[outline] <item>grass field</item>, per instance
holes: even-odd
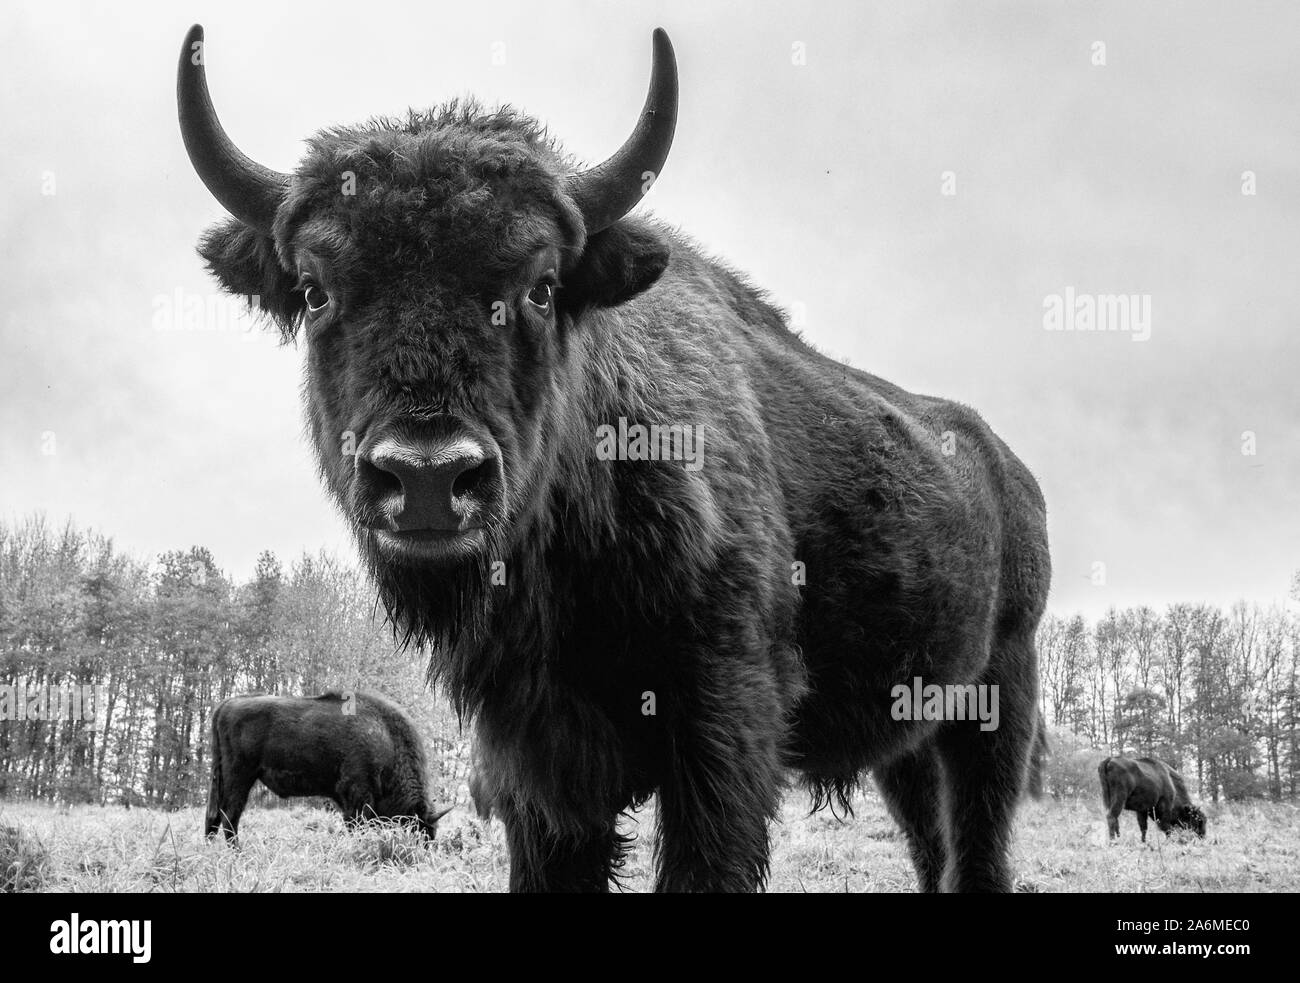
[[[506,890],[508,863],[501,825],[486,826],[461,807],[443,819],[437,842],[430,847],[406,828],[380,824],[348,832],[336,813],[304,805],[275,809],[249,809],[242,823],[239,850],[202,839],[202,813],[196,809],[167,813],[111,807],[63,807],[30,803],[0,803],[0,890],[67,892],[386,891],[472,892]],[[1107,845],[1104,819],[1098,801],[1027,801],[1020,812],[1014,855],[1017,890],[1024,892],[1300,891],[1300,808],[1268,803],[1207,808],[1211,826],[1206,840],[1152,835],[1147,847],[1140,844],[1134,815],[1124,814],[1119,842]],[[868,792],[855,802],[855,816],[843,824],[827,813],[806,816],[806,799],[792,794],[785,804],[784,821],[774,828],[775,846],[769,890],[784,892],[896,892],[916,889],[902,840],[877,797]],[[654,821],[652,804],[627,823],[639,836],[626,868],[626,891],[649,890]]]

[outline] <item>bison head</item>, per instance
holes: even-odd
[[[1175,816],[1174,825],[1186,829],[1195,831],[1198,837],[1204,838],[1207,830],[1207,818],[1201,809],[1193,805],[1188,804],[1181,807]]]
[[[561,443],[583,312],[621,303],[652,285],[667,265],[669,246],[653,225],[623,218],[654,182],[671,146],[678,104],[675,59],[666,33],[655,31],[649,96],[633,135],[611,159],[580,172],[535,122],[511,110],[485,111],[473,102],[453,102],[436,110],[322,131],[308,141],[308,152],[293,174],[278,173],[251,161],[234,146],[217,119],[206,85],[202,28],[193,27],[182,50],[177,81],[181,131],[193,166],[214,196],[235,217],[207,231],[199,251],[227,291],[252,296],[288,337],[305,336],[308,368],[305,388],[309,425],[324,482],[350,523],[380,585],[406,579],[453,583],[508,551],[512,534],[536,514]]]
[[[429,840],[435,840],[439,821],[451,811],[451,806],[441,810],[428,812],[417,820],[420,829]]]

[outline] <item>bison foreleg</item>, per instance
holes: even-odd
[[[925,893],[937,893],[941,887],[947,852],[944,834],[940,793],[942,778],[936,752],[927,747],[897,759],[885,766],[875,769],[874,775],[891,815],[906,835],[911,858],[917,873],[920,890]]]
[[[552,831],[534,808],[516,806],[508,797],[504,797],[493,804],[506,829],[511,863],[510,890],[515,893],[608,892],[616,872],[622,865],[627,843],[616,831],[616,815],[610,815],[607,826],[586,832],[570,831],[559,833]]]
[[[333,797],[342,814],[345,828],[353,830],[367,820],[375,818],[374,795],[372,788],[366,781],[359,781],[349,776],[342,779],[336,785]]]
[[[1156,820],[1158,827],[1166,836],[1170,835],[1173,828],[1174,811],[1170,802],[1167,798],[1160,798],[1152,812]]]
[[[744,664],[711,667],[717,682],[698,693],[672,700],[672,759],[659,793],[656,891],[749,892],[763,888],[769,871],[769,824],[779,809],[782,774],[774,722],[781,719],[781,710],[775,701],[775,689],[760,669]]]
[[[1141,835],[1141,841],[1145,844],[1148,825],[1148,813],[1143,810],[1137,810],[1137,817]]]

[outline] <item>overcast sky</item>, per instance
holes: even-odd
[[[681,115],[672,154],[647,205],[803,313],[809,340],[909,389],[972,404],[1035,472],[1047,497],[1054,566],[1052,609],[1093,615],[1114,604],[1283,599],[1300,559],[1300,302],[1300,5],[1220,3],[713,3],[255,3],[7,4],[0,38],[0,517],[11,521],[36,510],[100,529],[137,556],[205,544],[229,573],[243,579],[263,548],[289,558],[323,547],[351,555],[346,529],[321,492],[303,435],[298,397],[302,355],[235,318],[224,330],[158,331],[157,316],[173,299],[214,295],[193,250],[200,231],[223,214],[192,172],[177,132],[173,73],[182,36],[192,20],[206,25],[208,77],[225,126],[246,153],[274,168],[291,170],[310,131],[473,92],[490,102],[512,102],[546,122],[578,156],[600,160],[627,136],[645,94],[652,27],[668,29],[681,65]],[[1150,297],[1150,334],[1046,331],[1045,300],[1065,293]]]

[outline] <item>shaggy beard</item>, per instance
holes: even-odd
[[[458,713],[463,717],[474,708],[463,671],[465,662],[485,641],[495,593],[503,588],[490,586],[491,563],[507,558],[505,529],[494,522],[485,528],[485,544],[475,554],[446,565],[416,561],[400,562],[384,551],[366,530],[357,530],[359,549],[400,649],[412,646],[429,651],[427,678],[430,684],[445,683]]]

